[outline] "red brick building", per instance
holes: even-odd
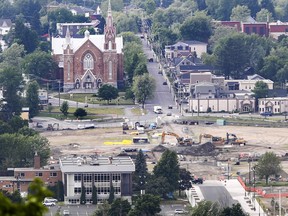
[[[116,30],[113,21],[110,2],[109,4],[108,9],[108,14],[106,20],[106,25],[104,31],[104,35],[90,35],[88,30],[85,32],[85,36],[82,38],[72,38],[70,35],[69,28],[67,29],[65,38],[55,37],[52,38],[52,54],[54,58],[58,63],[59,69],[63,76],[63,90],[66,91],[77,89],[84,92],[89,89],[94,90],[99,88],[104,83],[110,84],[116,87],[122,87],[124,84],[123,80],[124,76],[123,55],[123,37],[116,37]]]
[[[0,179],[0,189],[5,190],[12,193],[13,192],[18,189],[21,192],[27,192],[30,184],[36,177],[40,178],[44,183],[46,185],[52,186],[56,184],[58,181],[62,181],[62,175],[59,164],[53,164],[46,166],[42,168],[40,166],[40,156],[36,154],[35,153],[34,160],[34,167],[24,168],[13,168],[14,172],[14,176],[1,176]]]

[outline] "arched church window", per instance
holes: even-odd
[[[91,78],[89,74],[86,79],[86,82],[91,82]]]
[[[76,83],[76,89],[79,89],[80,87],[80,82],[77,78]]]
[[[90,70],[94,69],[94,61],[93,56],[89,53],[87,53],[84,58],[83,67],[84,70]]]
[[[108,79],[112,79],[113,77],[113,67],[111,59],[109,62],[108,73]]]

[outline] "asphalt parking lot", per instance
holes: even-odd
[[[45,215],[48,216],[54,216],[59,208],[60,208],[60,215],[63,215],[63,211],[65,210],[69,210],[69,216],[88,216],[92,215],[95,211],[96,210],[96,206],[94,205],[71,205],[61,206],[57,205],[53,207],[47,207],[49,208],[49,212]]]

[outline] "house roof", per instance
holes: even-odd
[[[192,40],[190,41],[185,41],[183,42],[189,45],[206,45],[208,44],[203,42]]]
[[[269,89],[267,95],[269,97],[286,97],[288,96],[287,91],[286,89]]]
[[[94,10],[84,7],[80,6],[74,6],[69,8],[71,9],[69,10],[73,10],[77,12],[77,14],[84,14],[88,12],[89,13],[94,12]]]
[[[194,90],[195,88],[194,93],[195,95],[200,94],[206,94],[210,93],[214,94],[216,93],[216,89],[214,84],[206,82],[202,82],[202,83],[195,84]]]
[[[70,173],[101,172],[133,172],[135,171],[135,167],[134,163],[130,157],[97,157],[93,158],[91,157],[87,157],[83,158],[79,157],[75,158],[71,157],[68,158],[64,157],[60,159],[61,172],[66,173]]]
[[[217,69],[212,66],[206,65],[202,64],[204,65],[180,65],[180,71],[200,71],[198,70],[203,71],[213,71]]]
[[[261,76],[257,74],[252,74],[254,75],[248,75],[247,78],[249,80],[264,80],[266,79]]]
[[[12,21],[9,19],[0,19],[0,27],[11,27],[12,25]]]
[[[89,37],[76,38],[72,38],[70,39],[71,43],[71,49],[72,47],[74,53],[87,41],[89,40],[91,42],[99,49],[103,52],[104,50],[105,35],[89,35]],[[52,37],[52,50],[54,55],[59,55],[63,54],[63,47],[68,44],[66,44],[66,38],[64,38]],[[122,36],[120,37],[116,37],[115,41],[116,43],[117,54],[118,53],[122,53],[123,45],[123,40]]]

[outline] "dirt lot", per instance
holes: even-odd
[[[232,173],[241,172],[247,172],[248,168],[247,163],[241,163],[240,166],[233,166],[234,163],[233,158],[238,158],[239,153],[248,154],[262,154],[267,151],[273,151],[277,154],[284,155],[288,146],[288,128],[271,128],[249,127],[223,126],[217,126],[213,125],[205,126],[186,126],[175,124],[171,124],[157,131],[160,133],[163,131],[172,131],[180,136],[193,138],[195,142],[198,142],[200,133],[212,134],[214,136],[225,137],[227,132],[232,133],[247,140],[247,145],[242,147],[235,147],[222,150],[218,157],[227,158],[231,159]],[[156,139],[150,139],[150,144],[124,144],[126,140],[130,140],[137,135],[129,135],[130,131],[126,134],[122,134],[122,128],[110,128],[98,129],[82,130],[47,131],[41,134],[49,139],[52,149],[52,151],[56,157],[61,155],[74,154],[89,154],[112,155],[117,155],[121,152],[121,148],[141,148],[149,151],[160,143],[160,138]],[[181,165],[197,175],[204,176],[208,179],[213,179],[218,178],[224,173],[227,166],[226,162],[219,163],[217,164],[214,157],[188,156],[184,156],[186,161],[180,161]],[[152,155],[150,152],[148,157],[149,168],[152,169],[151,162],[156,161],[161,157],[161,152],[157,152]],[[176,143],[175,137],[171,136],[165,136],[165,142],[170,143],[164,146],[170,148],[174,148]],[[288,172],[288,165],[282,163],[283,168]],[[110,142],[108,144],[104,142]]]

